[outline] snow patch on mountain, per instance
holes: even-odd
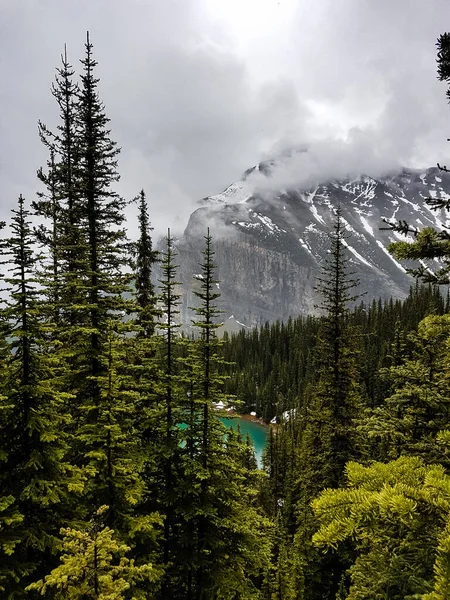
[[[375,237],[375,235],[373,229],[368,222],[367,219],[362,216],[360,216],[360,219],[362,223],[365,230],[373,237]]]
[[[343,242],[344,246],[349,249],[352,254],[361,262],[371,268],[375,267],[357,252],[352,246],[348,244],[347,240],[344,239]]]
[[[291,315],[313,311],[317,302],[315,282],[329,251],[330,239],[337,207],[341,208],[342,222],[346,232],[346,250],[356,276],[361,282],[361,291],[367,291],[367,300],[380,297],[405,297],[413,280],[403,265],[388,252],[387,247],[393,240],[413,241],[413,236],[406,237],[389,229],[387,224],[403,220],[419,229],[430,226],[443,230],[450,226],[448,215],[444,210],[434,211],[426,203],[427,198],[450,200],[450,174],[435,169],[401,169],[377,178],[363,174],[345,179],[319,180],[303,185],[290,185],[285,181],[276,189],[277,179],[272,177],[277,161],[265,161],[256,168],[248,170],[242,180],[231,185],[220,194],[205,199],[202,206],[192,215],[186,231],[189,252],[193,252],[194,238],[198,235],[198,247],[202,248],[202,232],[210,225],[213,240],[220,240],[221,248],[216,255],[217,261],[224,260],[217,277],[225,282],[222,286],[222,299],[226,308],[243,323],[262,324],[265,320],[284,319]],[[186,282],[197,269],[198,257],[192,257]],[[434,263],[425,260],[426,268],[434,269]],[[269,186],[262,185],[264,178],[271,182]]]
[[[405,273],[406,273],[406,269],[391,255],[385,247],[380,240],[376,240],[377,245],[381,248],[386,255],[390,258],[399,269]]]

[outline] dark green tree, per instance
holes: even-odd
[[[164,526],[162,548],[162,561],[166,569],[166,573],[162,586],[162,598],[172,598],[178,564],[175,559],[177,550],[177,541],[175,515],[179,500],[177,472],[180,453],[180,433],[178,427],[180,420],[178,398],[179,392],[177,350],[180,324],[177,318],[179,314],[180,295],[177,290],[179,283],[176,279],[178,266],[175,262],[176,254],[172,237],[169,228],[166,239],[166,247],[161,264],[162,275],[159,281],[161,288],[160,298],[162,317],[158,327],[163,332],[163,342],[160,346],[162,363],[161,368],[161,384],[157,410],[154,415],[152,434],[156,447],[155,473],[153,483],[160,513],[164,516]]]
[[[142,487],[139,474],[141,465],[133,438],[133,410],[137,392],[126,388],[129,383],[123,369],[126,353],[124,342],[129,326],[123,322],[124,315],[132,309],[133,302],[123,295],[129,290],[130,275],[124,272],[129,263],[128,243],[123,225],[125,202],[112,188],[119,178],[117,167],[118,148],[111,138],[104,106],[98,95],[98,80],[94,75],[96,64],[88,34],[85,46],[85,57],[82,61],[83,71],[75,109],[76,145],[73,149],[76,155],[72,223],[69,209],[64,212],[63,231],[75,231],[82,244],[81,248],[69,245],[69,258],[77,251],[73,274],[77,273],[76,279],[66,281],[65,294],[72,290],[77,304],[68,303],[71,314],[67,328],[61,336],[69,368],[66,373],[68,386],[75,395],[73,410],[76,418],[76,443],[72,448],[74,459],[90,477],[84,496],[86,515],[90,515],[100,503],[109,506],[108,524],[117,528],[122,533],[130,530],[131,507],[138,501]],[[69,195],[70,187],[66,182],[65,193]],[[71,287],[72,283],[78,287],[75,291]]]
[[[38,178],[44,186],[45,190],[38,193],[38,200],[32,204],[35,212],[45,222],[37,228],[37,237],[41,244],[47,251],[47,275],[43,285],[47,292],[50,307],[58,318],[61,325],[68,324],[73,327],[76,323],[83,320],[82,313],[78,313],[76,306],[83,303],[83,291],[80,280],[85,269],[86,243],[81,224],[81,208],[79,194],[79,152],[78,87],[73,81],[74,71],[68,60],[66,47],[61,58],[62,66],[58,68],[52,92],[59,110],[59,123],[54,134],[44,123],[39,122],[39,133],[42,142],[49,152],[49,158],[46,171],[42,167],[38,171]]]
[[[6,599],[25,597],[25,588],[31,577],[41,574],[55,559],[59,544],[58,529],[77,514],[73,511],[74,493],[82,491],[84,482],[80,471],[68,462],[70,416],[66,407],[72,396],[62,386],[62,366],[55,351],[51,329],[42,319],[42,311],[36,277],[37,258],[33,250],[34,239],[30,223],[30,213],[25,207],[24,199],[20,195],[18,206],[13,212],[10,228],[12,234],[2,240],[0,248],[7,274],[4,279],[7,295],[2,312],[3,327],[10,350],[7,378],[7,391],[1,399],[0,472],[0,487],[7,509],[13,511],[13,520],[16,524],[14,552],[4,557],[3,568],[10,574],[3,585]],[[1,542],[8,542],[8,529]]]
[[[99,400],[101,392],[96,378],[104,373],[101,360],[102,347],[106,339],[107,322],[115,315],[118,319],[118,311],[125,310],[127,305],[123,298],[123,293],[129,290],[129,277],[124,275],[123,268],[129,264],[128,245],[124,228],[125,214],[125,201],[110,187],[120,179],[117,169],[117,158],[119,151],[115,142],[110,139],[109,121],[97,90],[99,80],[94,75],[97,64],[92,54],[93,47],[88,36],[85,46],[86,54],[81,62],[83,67],[78,106],[78,117],[80,130],[79,149],[79,187],[83,210],[83,223],[86,229],[87,246],[86,300],[89,312],[89,345],[86,351],[88,363],[88,394],[94,403]]]
[[[194,293],[200,301],[193,324],[199,331],[199,337],[190,343],[188,366],[192,375],[185,411],[189,416],[188,426],[185,430],[184,465],[188,486],[179,515],[183,521],[184,537],[187,550],[184,565],[187,598],[201,600],[220,598],[257,597],[262,573],[267,567],[269,556],[268,522],[264,518],[256,500],[255,483],[251,474],[254,466],[245,443],[235,434],[228,438],[228,444],[224,443],[226,431],[219,419],[221,412],[213,407],[225,400],[222,388],[224,380],[223,369],[225,365],[220,353],[220,341],[217,336],[219,310],[216,303],[219,297],[213,257],[212,239],[208,229],[200,274],[196,278],[200,286]]]
[[[158,260],[158,252],[153,249],[151,234],[152,228],[150,223],[147,203],[144,190],[141,190],[139,197],[139,212],[138,216],[139,226],[139,237],[134,249],[134,261],[136,300],[139,310],[137,318],[137,324],[139,327],[138,337],[150,338],[155,333],[155,323],[156,319],[159,315],[157,308],[157,300],[152,279],[154,268]]]
[[[310,387],[309,394],[303,416],[303,429],[300,445],[300,477],[298,486],[298,529],[295,542],[299,552],[299,563],[297,567],[300,574],[299,587],[303,590],[301,598],[312,600],[335,599],[346,565],[345,556],[331,553],[322,558],[313,548],[310,542],[315,526],[310,506],[311,501],[323,489],[340,485],[345,475],[345,465],[350,460],[359,458],[360,452],[356,427],[356,420],[361,404],[361,393],[356,365],[356,354],[357,342],[349,326],[349,305],[357,299],[353,292],[358,283],[351,276],[345,251],[346,236],[340,209],[338,207],[331,237],[330,255],[324,266],[318,287],[322,300],[320,307],[325,312],[318,335],[316,360],[317,378]]]

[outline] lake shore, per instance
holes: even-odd
[[[236,415],[237,416],[243,420],[253,422],[265,427],[269,427],[270,426],[266,423],[264,421],[261,417],[259,418],[253,415],[247,414],[241,414],[235,413]]]

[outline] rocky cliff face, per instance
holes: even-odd
[[[364,175],[351,179],[327,181],[303,187],[261,192],[252,180],[261,181],[261,177],[270,179],[273,163],[263,163],[248,171],[241,180],[230,186],[221,194],[204,199],[201,207],[192,214],[184,234],[176,242],[183,295],[182,319],[187,324],[191,316],[190,306],[195,305],[193,274],[198,273],[204,234],[209,225],[213,238],[224,321],[230,320],[247,326],[260,325],[265,322],[313,312],[318,299],[314,287],[329,246],[329,232],[332,226],[336,205],[341,204],[344,226],[348,232],[347,253],[352,269],[360,280],[360,292],[365,294],[365,301],[379,298],[404,297],[413,281],[402,266],[390,256],[385,247],[392,241],[405,238],[383,229],[383,218],[390,220],[402,219],[419,228],[431,226],[441,229],[448,225],[446,214],[433,212],[425,203],[426,197],[450,199],[450,175],[433,168],[423,170],[403,169],[399,172],[375,179]]]

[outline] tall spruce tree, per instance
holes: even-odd
[[[153,335],[155,331],[156,319],[159,314],[157,307],[157,300],[152,279],[154,268],[158,260],[158,251],[153,249],[151,234],[153,229],[151,226],[148,211],[148,206],[144,190],[141,190],[139,197],[139,211],[138,215],[139,227],[139,237],[134,249],[134,261],[136,300],[139,310],[137,318],[137,324],[139,327],[138,337],[149,338]]]
[[[141,534],[135,532],[133,544],[136,551],[144,557],[150,554],[155,561],[163,562],[162,553],[158,556],[157,548],[159,541],[161,519],[158,511],[164,514],[160,496],[162,485],[160,471],[164,469],[161,456],[165,436],[162,432],[162,411],[164,392],[163,362],[162,357],[164,341],[162,336],[157,334],[157,328],[162,312],[158,307],[158,300],[152,280],[152,275],[159,253],[153,249],[147,203],[143,189],[139,197],[139,238],[133,246],[133,256],[132,265],[135,285],[133,309],[130,334],[125,343],[127,347],[123,370],[127,375],[128,389],[136,392],[134,410],[135,434],[139,440],[142,457],[142,479],[145,489],[144,495],[135,510],[140,519],[146,520],[153,526],[142,530]],[[152,534],[150,541],[148,533]]]
[[[63,315],[62,325],[56,333],[61,349],[59,356],[67,367],[64,374],[66,388],[74,397],[71,407],[76,437],[71,449],[73,459],[77,465],[84,468],[89,480],[84,498],[84,509],[87,517],[98,507],[98,502],[109,506],[108,522],[123,531],[130,531],[131,506],[137,502],[142,488],[139,473],[141,465],[133,438],[134,425],[133,416],[136,392],[125,388],[129,383],[122,367],[126,355],[124,343],[127,328],[122,319],[125,312],[131,310],[132,301],[124,299],[130,277],[124,270],[129,265],[128,244],[123,226],[125,202],[111,187],[119,178],[116,161],[119,150],[111,139],[104,107],[99,97],[92,47],[88,34],[85,46],[86,54],[82,61],[83,71],[79,88],[72,83],[73,72],[65,55],[53,91],[60,110],[60,124],[55,136],[41,125],[41,138],[56,155],[55,164],[47,176],[40,172],[40,178],[48,186],[54,181],[58,205],[58,257],[61,261],[59,290]],[[49,202],[42,199],[35,207],[44,213]]]
[[[50,306],[59,317],[60,325],[68,324],[72,327],[83,319],[76,307],[83,303],[83,293],[80,281],[85,270],[84,263],[86,251],[85,237],[81,225],[81,209],[79,199],[79,151],[78,86],[73,82],[74,71],[68,60],[66,47],[51,90],[59,110],[59,123],[54,133],[44,124],[39,121],[39,134],[42,142],[49,152],[46,171],[42,167],[38,171],[38,178],[46,189],[38,193],[38,200],[32,203],[37,215],[44,221],[37,230],[37,237],[41,244],[47,251],[47,274],[42,284],[47,291]]]
[[[214,454],[217,450],[217,420],[211,413],[213,400],[218,401],[217,395],[221,378],[217,378],[217,338],[216,331],[219,326],[215,320],[219,313],[215,302],[220,296],[215,287],[218,282],[214,278],[215,267],[213,260],[212,240],[208,227],[203,254],[204,259],[201,265],[201,273],[195,277],[200,285],[200,290],[194,292],[195,296],[201,300],[201,305],[195,309],[197,319],[192,323],[200,330],[200,337],[195,346],[197,353],[196,377],[198,386],[197,397],[199,402],[200,414],[199,418],[200,434],[198,442],[200,446],[199,460],[205,477],[201,478],[199,503],[205,506],[211,493],[211,483],[209,479],[209,462],[215,459]],[[196,574],[197,597],[201,598],[210,583],[207,578],[211,576],[209,561],[212,534],[207,517],[200,513],[197,522],[197,548],[199,564]]]
[[[310,397],[307,401],[300,450],[300,476],[298,494],[298,530],[296,534],[296,544],[299,551],[299,586],[302,591],[300,597],[306,600],[332,599],[336,597],[346,565],[343,555],[332,554],[322,557],[312,548],[311,539],[315,526],[310,504],[314,497],[325,488],[338,486],[344,480],[345,466],[348,461],[359,457],[358,437],[356,430],[356,419],[361,398],[356,366],[355,339],[351,340],[348,320],[350,303],[357,298],[352,292],[358,283],[349,272],[348,261],[345,252],[346,237],[340,209],[338,207],[331,237],[330,255],[323,268],[323,274],[319,280],[318,289],[322,296],[321,308],[325,313],[318,335],[316,360],[317,380],[310,386]]]
[[[322,302],[318,307],[325,313],[318,334],[316,365],[318,369],[318,379],[314,386],[307,413],[308,426],[304,436],[307,453],[312,461],[316,462],[314,484],[320,488],[335,487],[344,475],[345,464],[358,455],[354,420],[356,416],[360,394],[356,372],[356,346],[349,323],[349,305],[359,297],[353,293],[359,282],[352,278],[345,249],[347,241],[340,206],[337,210],[331,238],[330,256],[323,267],[322,274],[318,281],[318,290],[322,297]]]
[[[441,463],[448,469],[449,458],[436,443],[437,433],[450,427],[450,410],[449,395],[450,373],[448,367],[448,341],[450,333],[450,315],[430,315],[419,323],[418,330],[409,336],[413,346],[413,353],[411,357],[403,357],[398,363],[383,371],[391,385],[391,393],[380,406],[367,412],[360,428],[368,438],[380,440],[384,460],[396,459],[404,455],[421,457],[428,463]]]
[[[98,80],[95,76],[95,62],[88,33],[80,87],[72,83],[73,72],[65,54],[53,90],[60,109],[60,124],[55,136],[41,125],[41,137],[51,151],[56,150],[56,163],[48,174],[38,174],[48,189],[50,180],[55,181],[59,212],[58,233],[58,255],[60,259],[59,286],[63,319],[57,333],[60,349],[59,356],[65,364],[65,387],[73,393],[72,409],[75,439],[71,449],[72,460],[85,470],[88,480],[81,508],[86,519],[101,504],[107,505],[106,521],[130,542],[148,546],[140,558],[145,562],[152,550],[156,514],[134,509],[142,506],[145,486],[143,476],[145,453],[140,442],[136,411],[140,408],[141,391],[135,381],[135,372],[127,365],[132,360],[129,334],[134,329],[133,322],[123,322],[125,313],[133,313],[135,303],[123,294],[129,290],[130,275],[125,272],[130,260],[128,243],[123,225],[125,202],[112,188],[118,180],[117,157],[119,150],[111,139],[104,107],[98,95]],[[41,198],[35,207],[43,213],[48,205],[48,199]]]
[[[180,295],[177,290],[179,284],[176,279],[178,266],[175,262],[176,254],[171,234],[169,228],[166,239],[166,247],[161,264],[162,276],[159,281],[161,288],[160,299],[161,303],[162,319],[158,327],[163,332],[161,393],[158,399],[158,410],[155,416],[160,419],[160,425],[155,424],[153,430],[153,438],[157,446],[156,471],[153,483],[156,487],[158,500],[157,505],[164,518],[164,527],[162,545],[162,561],[166,570],[161,592],[161,598],[172,598],[174,593],[174,581],[178,565],[175,559],[176,553],[175,515],[178,499],[178,481],[176,476],[180,452],[180,435],[178,427],[180,420],[178,401],[178,370],[176,349],[180,326],[177,317],[179,313]]]
[[[244,442],[233,437],[224,443],[226,431],[219,419],[221,413],[213,407],[225,399],[223,392],[223,359],[220,355],[220,342],[217,336],[219,310],[216,303],[219,297],[213,257],[212,239],[208,229],[200,272],[196,278],[200,286],[194,293],[200,301],[193,324],[199,330],[199,337],[190,343],[188,365],[191,375],[185,413],[189,415],[183,461],[189,487],[183,499],[180,514],[183,524],[185,555],[183,562],[185,577],[184,598],[200,600],[212,600],[216,598],[257,598],[261,573],[266,571],[269,557],[268,525],[257,505],[253,479],[250,473],[252,466],[251,460],[247,463],[242,459],[249,452]]]
[[[47,311],[42,311],[36,277],[37,258],[33,249],[34,240],[24,198],[20,195],[17,209],[13,213],[10,228],[12,234],[1,241],[0,250],[8,273],[5,277],[7,296],[2,316],[10,351],[8,370],[8,393],[1,399],[2,427],[0,438],[0,454],[2,465],[0,472],[0,488],[6,496],[6,505],[11,511],[14,503],[16,517],[20,512],[20,526],[16,527],[13,554],[5,556],[4,567],[10,573],[4,585],[6,598],[25,598],[25,588],[31,577],[41,574],[53,563],[59,546],[58,537],[59,528],[74,518],[72,493],[82,491],[83,481],[80,471],[68,462],[70,416],[66,406],[71,396],[62,386],[62,367],[54,351],[52,330],[42,319],[42,314],[47,315]]]
[[[117,158],[119,151],[115,142],[110,139],[109,121],[97,90],[99,80],[94,74],[97,64],[92,53],[93,47],[87,33],[85,58],[81,62],[83,67],[78,106],[78,117],[80,130],[79,153],[79,186],[83,209],[83,222],[86,228],[87,247],[87,302],[89,306],[89,346],[86,350],[88,361],[88,369],[89,395],[94,403],[99,400],[100,394],[97,377],[103,374],[101,359],[102,347],[106,339],[107,322],[114,316],[118,320],[118,311],[125,310],[126,304],[123,298],[123,292],[128,291],[129,279],[123,272],[123,268],[129,264],[126,233],[124,229],[125,213],[125,201],[110,187],[120,179],[117,169]]]

